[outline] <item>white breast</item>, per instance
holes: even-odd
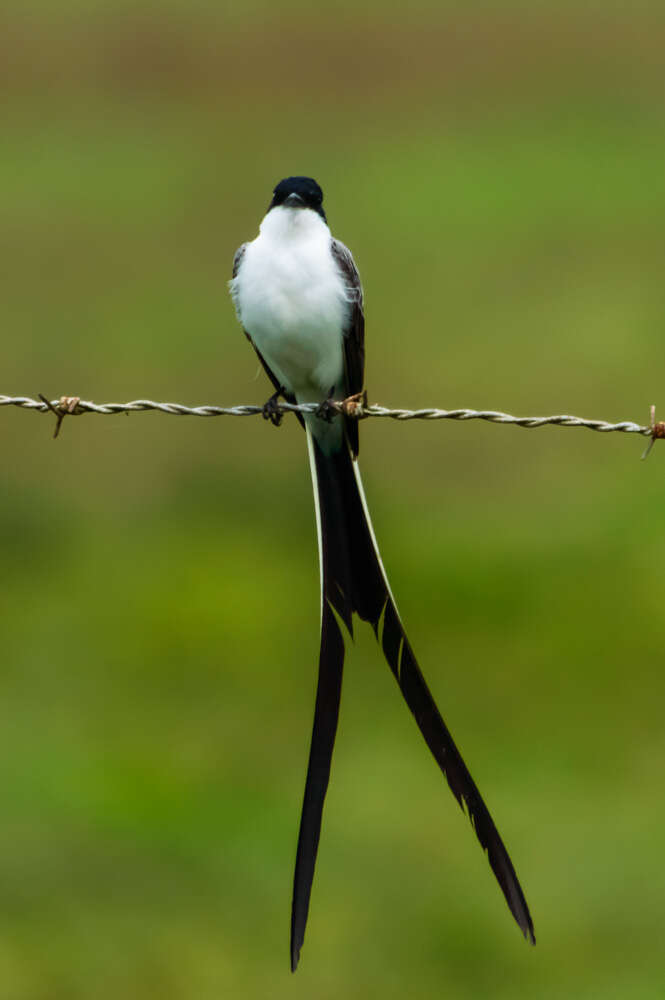
[[[347,320],[350,304],[345,284],[330,251],[331,236],[328,227],[318,214],[308,209],[296,209],[280,206],[271,210],[264,219],[258,237],[247,245],[231,289],[239,319],[273,372],[287,390],[293,393],[299,401],[322,401],[332,386],[341,387],[343,375],[342,332]]]

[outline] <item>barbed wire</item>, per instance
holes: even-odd
[[[665,437],[665,422],[655,422],[655,407],[651,406],[651,420],[649,425],[641,425],[632,421],[610,422],[564,414],[560,415],[519,417],[499,411],[464,408],[449,410],[437,408],[426,408],[414,410],[369,405],[365,394],[359,394],[343,401],[326,403],[328,413],[342,413],[354,419],[385,418],[400,420],[479,420],[499,424],[508,424],[531,429],[552,425],[566,427],[582,427],[601,433],[617,432],[638,434],[651,439],[647,454],[654,440]],[[320,412],[320,406],[314,403],[306,404],[275,403],[269,408],[259,405],[240,405],[228,407],[205,405],[190,407],[183,404],[142,399],[121,403],[98,404],[75,397],[64,396],[52,401],[43,396],[38,399],[24,396],[0,395],[0,406],[12,406],[44,413],[51,412],[57,417],[55,437],[65,416],[92,413],[107,415],[136,412],[155,411],[172,415],[205,417],[228,416],[255,416],[260,414],[276,422],[286,413],[310,414]]]

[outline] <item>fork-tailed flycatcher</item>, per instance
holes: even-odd
[[[358,469],[358,422],[333,410],[328,403],[362,392],[364,372],[364,315],[361,282],[350,250],[331,236],[322,205],[323,195],[318,183],[308,177],[288,177],[277,185],[256,239],[241,246],[235,256],[230,288],[238,317],[276,391],[264,406],[264,416],[279,424],[277,400],[282,395],[289,403],[320,403],[317,413],[297,414],[306,431],[317,519],[321,590],[321,633],[318,686],[309,761],[297,850],[291,918],[291,968],[296,969],[304,937],[339,710],[344,657],[344,644],[340,621],[352,633],[352,613],[371,623],[391,670],[429,748],[462,809],[466,810],[514,917],[526,937],[535,943],[533,924],[515,870],[491,816],[439,712],[416,661],[392,595],[375,538]]]

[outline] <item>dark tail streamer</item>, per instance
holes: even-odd
[[[319,534],[322,586],[322,617],[319,674],[314,723],[298,843],[293,894],[291,936],[291,967],[295,972],[303,942],[338,719],[344,659],[344,643],[337,616],[351,632],[353,612],[372,625],[401,692],[429,748],[462,810],[467,812],[513,916],[526,938],[535,944],[535,934],[528,906],[512,863],[498,831],[438,709],[412,651],[393,598],[376,544],[357,466],[345,441],[334,453],[325,455],[308,429],[308,437]]]

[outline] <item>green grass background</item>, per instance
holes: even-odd
[[[477,845],[424,746],[368,631],[362,627],[348,657],[342,713],[305,947],[296,977],[287,970],[291,879],[315,689],[318,607],[315,531],[303,436],[292,419],[277,432],[259,420],[181,420],[153,414],[68,420],[54,444],[51,418],[6,408],[1,411],[0,564],[0,997],[4,1000],[205,1000],[222,997],[656,998],[663,990],[665,759],[663,459],[659,448],[642,464],[640,438],[547,428],[537,432],[472,424],[363,424],[361,461],[378,537],[408,631],[433,690],[509,846],[534,916],[538,946],[523,943]],[[561,412],[647,422],[650,402],[665,404],[663,253],[665,189],[662,75],[665,17],[658,4],[342,3],[114,3],[40,2],[5,7],[0,42],[2,137],[0,172],[1,392],[111,400],[145,397],[197,403],[264,402],[269,388],[235,320],[225,287],[235,247],[254,235],[275,182],[289,173],[311,173],[323,185],[331,227],[354,251],[367,291],[367,389],[384,405],[501,408],[522,414]]]

